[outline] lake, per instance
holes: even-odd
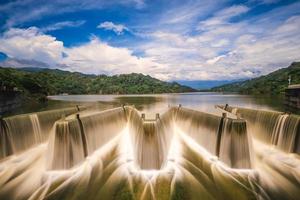
[[[180,104],[185,107],[192,108],[198,110],[212,113],[216,113],[215,105],[220,104],[230,104],[228,105],[269,110],[284,111],[283,100],[282,96],[255,96],[235,94],[227,94],[207,92],[198,92],[196,93],[166,94],[132,95],[67,95],[49,96],[50,101],[56,102],[57,106],[67,104],[76,104],[85,105],[94,104],[105,107],[112,107],[119,106],[124,104],[129,105],[134,105],[139,110],[146,113],[146,114],[151,113],[151,114],[160,113],[168,109],[169,106],[176,106]]]
[[[283,103],[284,98],[281,96],[257,96],[234,94],[227,94],[207,92],[198,92],[194,93],[166,94],[156,94],[134,95],[65,95],[49,96],[49,102],[42,104],[34,104],[28,103],[20,108],[13,110],[6,115],[10,115],[54,109],[79,105],[83,105],[87,106],[92,105],[96,106],[101,109],[116,107],[120,106],[124,104],[129,105],[134,105],[139,110],[148,114],[154,115],[156,113],[162,113],[170,106],[176,106],[180,104],[185,107],[191,108],[202,111],[213,113],[217,112],[214,106],[218,104],[228,104],[232,106],[238,106],[268,110],[285,111]]]

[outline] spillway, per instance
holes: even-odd
[[[22,151],[30,148],[35,145],[46,141],[49,136],[49,132],[53,125],[55,121],[59,119],[64,116],[77,112],[81,108],[77,107],[56,110],[39,112],[35,113],[19,115],[5,118],[1,119],[1,126],[0,139],[1,137],[0,159],[8,156]],[[81,109],[85,109],[82,106]]]
[[[300,154],[300,116],[296,115],[279,112],[259,110],[243,108],[226,106],[221,106],[221,108],[238,115],[248,121],[249,129],[253,134],[254,138],[264,143],[273,145],[277,148],[286,152],[291,153],[295,153]]]
[[[218,106],[225,110],[223,114],[215,115],[186,108],[181,106],[169,108],[166,112],[158,114],[153,120],[130,105],[106,110],[85,110],[73,108],[36,113],[5,118],[1,122],[0,199],[28,199],[32,200],[43,199],[152,199],[156,200],[175,199],[296,199],[300,196],[299,185],[300,176],[299,165],[299,117],[295,115],[287,115],[283,113],[262,111],[226,106]],[[233,117],[225,114],[227,112],[233,113]]]
[[[218,107],[245,119],[247,123],[249,132],[252,138],[253,145],[255,146],[252,151],[255,156],[254,159],[257,171],[261,177],[261,185],[268,194],[271,199],[297,199],[300,194],[300,183],[299,179],[300,173],[300,159],[299,155],[300,141],[300,116],[281,112],[270,111],[236,107],[226,105],[224,106],[218,106]]]

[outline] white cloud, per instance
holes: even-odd
[[[221,55],[210,59],[206,61],[206,63],[212,65],[216,63],[221,60],[221,59],[226,57],[226,55]]]
[[[4,33],[0,40],[0,52],[3,52],[12,59],[6,64],[16,64],[15,67],[24,66],[23,63],[41,62],[45,63],[54,68],[58,66],[67,70],[83,72],[83,73],[110,74],[130,73],[134,72],[154,75],[156,78],[166,79],[165,75],[161,73],[164,69],[163,65],[156,62],[151,58],[136,57],[132,51],[126,48],[113,47],[95,37],[91,38],[90,42],[77,46],[69,47],[65,47],[62,42],[58,40],[54,37],[41,32],[35,26],[27,29],[17,29],[13,28]]]
[[[77,20],[79,21],[65,21],[59,22],[52,24],[49,25],[40,29],[43,31],[44,31],[44,32],[57,30],[65,28],[76,27],[82,26],[87,21],[81,20]]]
[[[249,8],[247,6],[241,5],[233,5],[233,6],[226,8],[220,11],[216,14],[216,16],[221,17],[225,20],[227,20],[235,16],[237,16],[245,13],[249,11]]]
[[[249,11],[249,8],[245,6],[241,5],[235,5],[230,7],[229,7],[222,10],[218,12],[212,17],[208,19],[204,20],[200,22],[197,29],[199,30],[203,30],[219,25],[225,25],[230,23],[227,21],[234,17],[238,16],[245,13]]]
[[[66,48],[65,51],[68,56],[63,60],[63,64],[70,66],[72,66],[72,70],[80,70],[85,72],[94,73],[98,73],[115,74],[135,72],[146,73],[155,73],[154,71],[162,66],[159,64],[154,62],[149,58],[140,58],[133,55],[131,50],[125,48],[121,48],[113,47],[105,43],[94,37],[90,42],[82,45],[70,48]]]
[[[45,61],[52,66],[64,66],[66,70],[79,71],[86,73],[99,73],[114,74],[136,72],[144,73],[165,80],[187,79],[192,80],[206,80],[252,78],[275,70],[281,67],[288,66],[291,62],[300,60],[300,17],[297,11],[300,7],[300,3],[277,8],[266,13],[245,19],[241,15],[247,13],[251,7],[236,5],[216,11],[214,15],[208,18],[191,10],[192,14],[183,16],[184,20],[173,10],[167,12],[152,26],[130,27],[143,36],[142,41],[130,43],[131,48],[122,47],[113,46],[95,37],[85,44],[71,47],[65,47],[62,42],[50,35],[43,33],[36,28],[24,29],[11,29],[3,34],[0,40],[1,44],[0,50],[12,57],[22,59],[29,59],[39,61]],[[123,25],[110,22],[103,22],[99,27],[114,31],[118,34],[129,30]],[[182,12],[187,14],[190,3]],[[140,56],[136,56],[133,52],[141,52]],[[237,15],[239,20],[233,20]],[[64,52],[68,56],[61,56]]]
[[[110,30],[114,31],[117,35],[120,35],[124,33],[124,31],[129,31],[129,29],[125,26],[121,24],[114,24],[113,22],[109,22],[107,21],[105,22],[104,22],[98,25],[97,28],[101,28],[106,30]]]
[[[213,16],[199,23],[201,31],[191,34],[162,31],[156,31],[149,35],[153,36],[150,41],[138,47],[144,51],[146,57],[152,57],[156,62],[164,64],[170,71],[168,74],[168,79],[213,79],[231,79],[250,78],[269,73],[281,67],[288,66],[291,62],[300,60],[300,16],[295,15],[280,23],[272,23],[273,18],[266,14],[263,15],[258,22],[246,20],[235,22],[231,22],[232,18],[240,15],[249,11],[249,8],[244,6],[234,6],[224,9],[218,12]]]
[[[35,27],[30,27],[32,28],[24,29],[12,28],[5,32],[0,39],[0,51],[5,53],[10,57],[14,58],[32,60],[36,60],[44,62],[53,65],[61,60],[61,54],[64,48],[63,46],[63,42],[56,40],[56,38],[52,36],[43,34]]]

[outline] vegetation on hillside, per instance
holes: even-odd
[[[40,94],[47,95],[53,95],[66,93],[69,94],[138,94],[161,93],[170,93],[191,92],[196,91],[189,87],[181,85],[175,82],[172,83],[161,81],[150,76],[136,73],[116,75],[112,76],[100,75],[88,75],[76,72],[70,72],[61,70],[26,68],[22,69],[4,68],[0,68],[0,82],[1,90],[12,91],[12,90],[21,92],[28,95]]]
[[[237,92],[243,94],[277,94],[284,93],[285,90],[288,86],[288,79],[290,75],[292,80],[290,84],[300,84],[300,62],[293,62],[289,67],[280,69],[269,74],[264,76],[260,76],[260,77],[248,80],[224,85],[212,88],[213,91],[232,92]]]

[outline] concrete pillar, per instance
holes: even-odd
[[[157,121],[160,117],[159,113],[156,113],[156,119]]]
[[[223,112],[225,113],[222,113],[222,118],[226,118],[227,117],[227,113]]]

